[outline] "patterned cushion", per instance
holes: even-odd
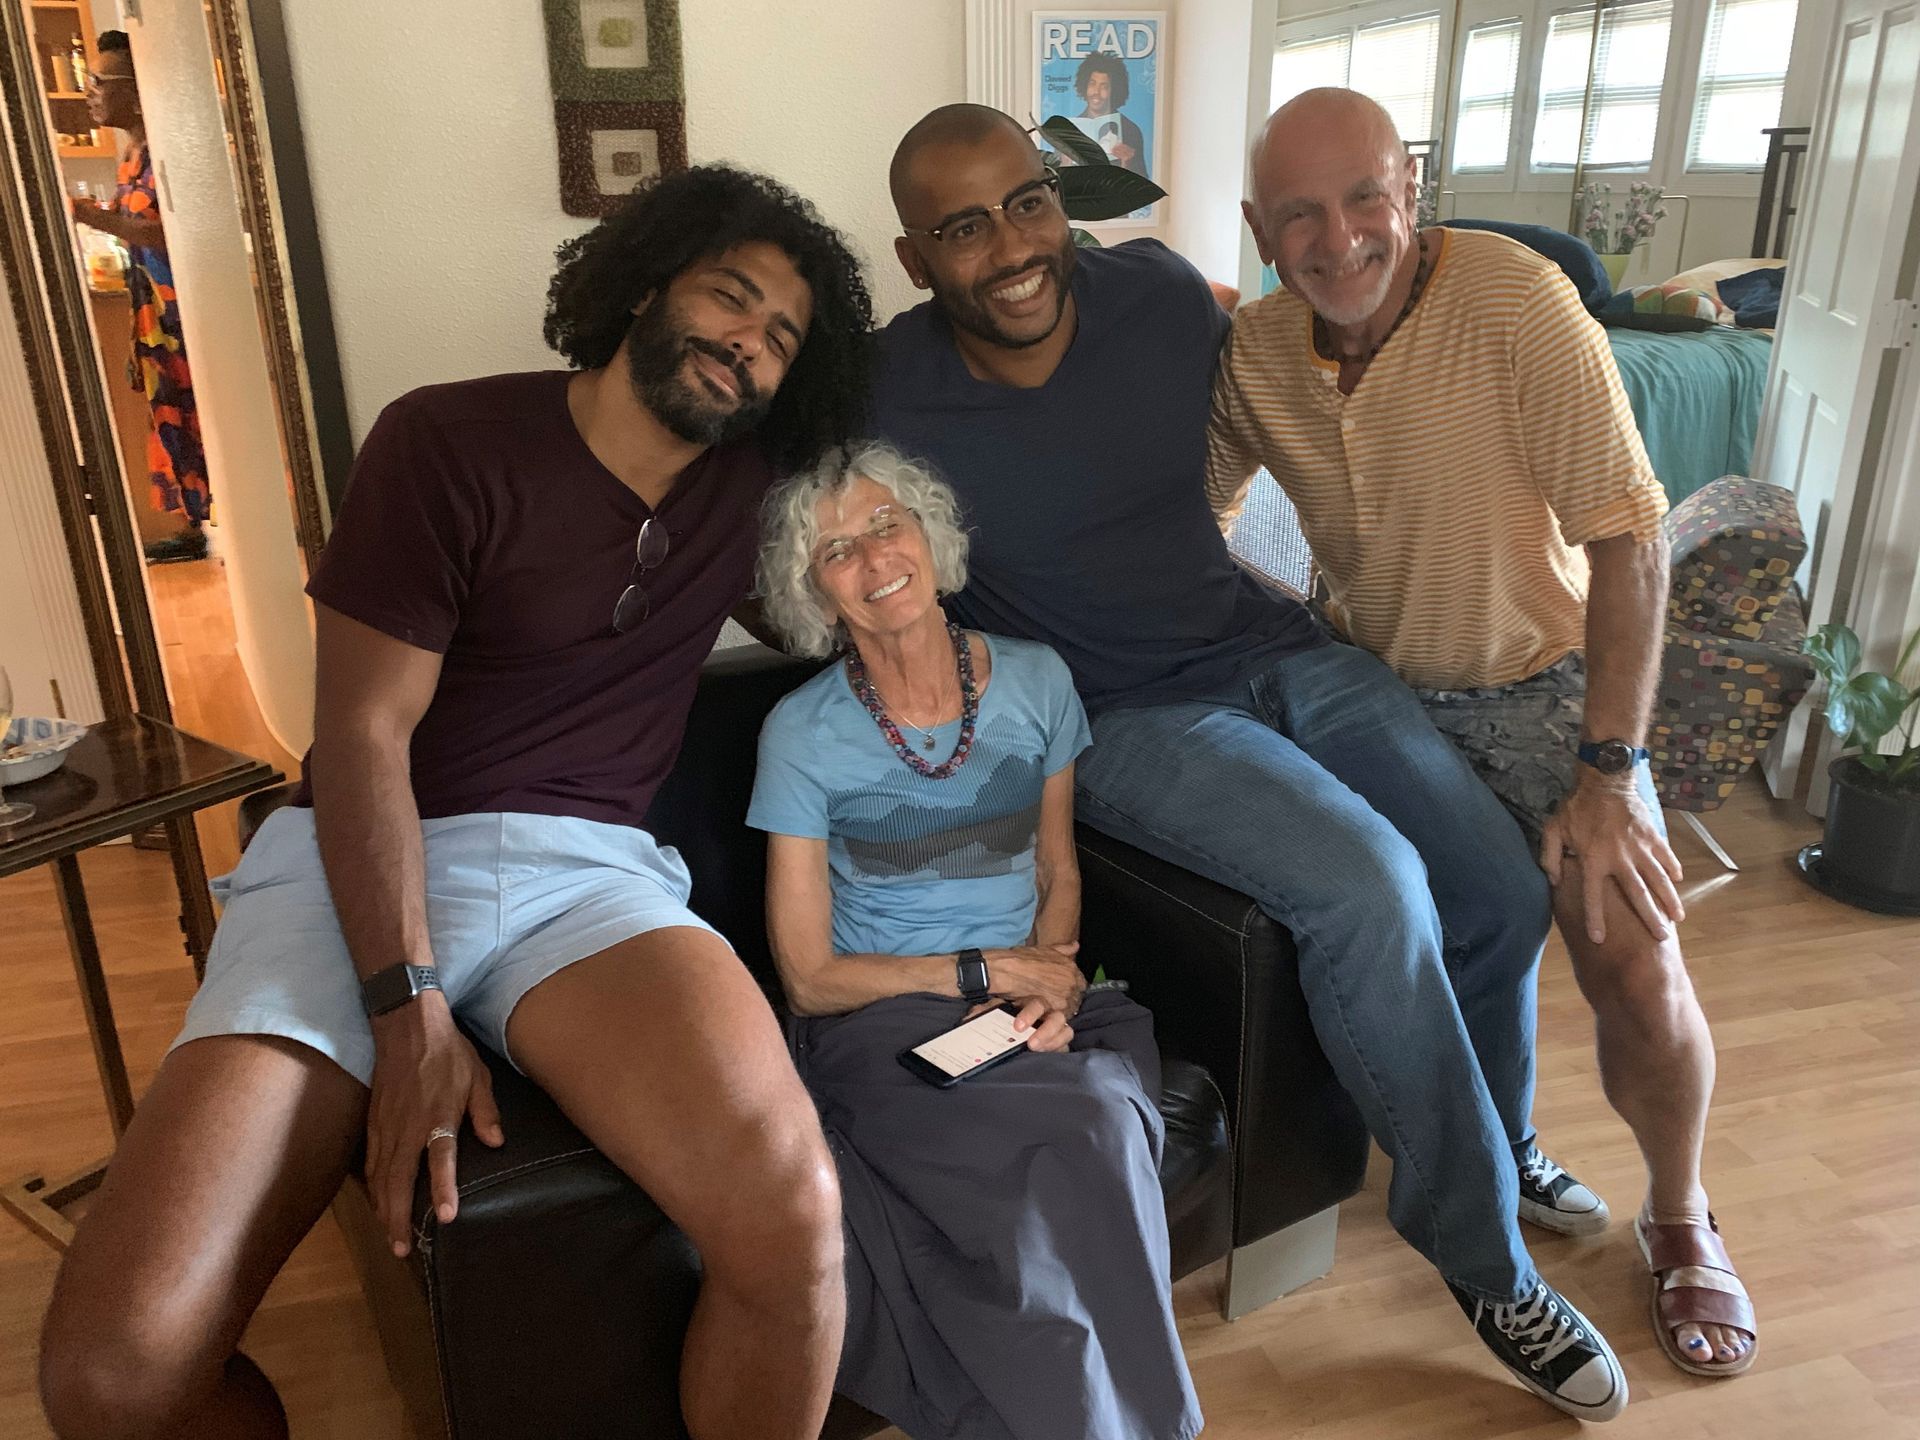
[[[1806,552],[1806,543],[1791,490],[1736,475],[1713,481],[1672,509],[1665,522],[1674,579],[1668,605],[1670,621],[1683,631],[1759,641],[1791,582],[1792,576]]]
[[[1650,746],[1657,790],[1664,806],[1696,812],[1711,810],[1727,798],[1745,769],[1757,759],[1813,681],[1813,665],[1798,649],[1806,630],[1797,594],[1786,592],[1774,608],[1763,640],[1703,636],[1669,622]]]

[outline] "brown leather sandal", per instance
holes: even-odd
[[[1677,1367],[1690,1374],[1712,1378],[1729,1378],[1748,1371],[1757,1356],[1759,1340],[1754,1312],[1747,1291],[1734,1270],[1711,1214],[1707,1227],[1694,1224],[1649,1224],[1643,1216],[1635,1219],[1634,1233],[1655,1283],[1649,1308],[1659,1347]],[[1751,1338],[1746,1353],[1726,1363],[1702,1363],[1690,1357],[1674,1335],[1675,1326],[1716,1324],[1740,1330]]]

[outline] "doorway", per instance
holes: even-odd
[[[311,617],[301,590],[328,523],[314,448],[309,385],[281,258],[284,247],[240,0],[188,7],[141,5],[140,0],[0,0],[6,6],[12,139],[35,256],[7,255],[11,276],[39,275],[41,295],[60,361],[35,397],[45,404],[57,388],[74,423],[84,524],[66,527],[73,570],[99,572],[109,622],[87,627],[96,671],[125,672],[100,688],[101,713],[116,713],[116,689],[130,707],[291,770],[311,736]],[[202,818],[200,843],[215,874],[233,861],[233,817],[215,810]]]

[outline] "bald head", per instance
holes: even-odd
[[[1327,88],[1306,91],[1275,111],[1261,131],[1251,153],[1249,197],[1242,208],[1262,258],[1274,266],[1283,283],[1333,325],[1354,326],[1374,322],[1396,283],[1409,284],[1417,263],[1414,177],[1406,149],[1389,114],[1372,99],[1350,90]]]
[[[912,126],[896,148],[889,170],[889,187],[896,211],[904,221],[921,198],[915,178],[916,162],[925,151],[948,146],[972,146],[998,135],[1010,135],[1031,147],[1024,128],[1013,117],[989,106],[962,102],[938,107]]]
[[[1351,89],[1324,87],[1304,91],[1272,113],[1253,144],[1250,162],[1250,194],[1256,206],[1262,206],[1295,169],[1322,165],[1329,155],[1361,155],[1405,168],[1407,150],[1389,113],[1374,99]]]

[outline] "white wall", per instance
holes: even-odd
[[[1173,100],[1168,243],[1188,257],[1208,278],[1229,285],[1240,286],[1243,224],[1239,208],[1244,192],[1247,148],[1254,128],[1265,119],[1265,109],[1257,105],[1248,85],[1256,15],[1272,9],[1253,0],[1180,0],[1172,21],[1174,33]],[[1262,47],[1254,72],[1270,73],[1270,47]]]
[[[223,119],[216,94],[210,35],[199,5],[145,5],[143,21],[128,23],[156,167],[157,184],[198,404],[239,654],[264,720],[278,741],[294,754],[310,743],[313,705],[312,633],[273,398]],[[144,477],[134,476],[130,504],[146,504]]]
[[[560,364],[539,335],[554,249],[591,223],[564,216],[559,201],[553,111],[539,6],[519,0],[394,5],[385,0],[285,0],[286,20],[355,443],[390,399],[423,383]],[[844,229],[867,261],[879,308],[887,315],[917,299],[893,260],[884,170],[900,134],[928,108],[963,97],[963,0],[792,0],[776,7],[745,0],[685,0],[682,7],[690,157],[696,162],[726,159],[771,173],[811,199],[829,222]]]

